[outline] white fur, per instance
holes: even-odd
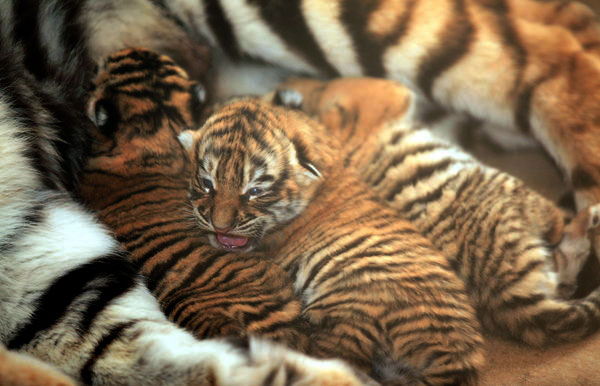
[[[302,1],[302,8],[305,19],[312,33],[322,48],[328,60],[335,68],[340,70],[344,76],[357,76],[362,75],[362,69],[358,61],[355,49],[352,41],[346,30],[339,20],[339,3],[334,1],[308,0]]]
[[[193,137],[193,131],[191,130],[187,130],[180,132],[177,138],[182,145],[184,149],[188,151],[191,150],[193,143],[194,138]]]
[[[276,63],[291,70],[301,72],[306,72],[317,75],[319,71],[310,65],[302,58],[289,49],[287,45],[264,24],[258,10],[251,6],[244,0],[229,0],[220,2],[224,11],[232,23],[239,46],[242,51],[254,54],[270,63]]]

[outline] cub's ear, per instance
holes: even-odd
[[[111,137],[117,129],[117,123],[119,120],[119,113],[115,105],[110,100],[102,98],[98,99],[93,98],[88,105],[87,114],[90,119],[98,128],[103,135],[107,137]]]
[[[184,130],[178,135],[178,139],[186,151],[191,151],[193,143],[194,137],[194,131],[192,130]]]

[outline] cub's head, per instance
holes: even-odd
[[[262,239],[299,215],[312,199],[320,183],[321,173],[326,166],[331,146],[324,142],[314,127],[315,123],[303,114],[254,99],[248,98],[235,101],[214,112],[199,130],[181,133],[180,140],[189,151],[192,162],[193,174],[189,189],[189,197],[200,228],[208,232],[212,246],[228,250],[247,251],[261,245]]]
[[[126,175],[133,170],[148,172],[156,171],[170,167],[180,167],[186,155],[176,138],[181,131],[197,125],[205,97],[204,87],[190,79],[184,70],[168,57],[143,48],[133,48],[119,51],[105,58],[99,66],[88,104],[88,115],[97,127],[94,133],[95,138],[88,166],[94,168],[110,169],[111,173]]]

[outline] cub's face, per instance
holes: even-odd
[[[293,132],[302,124],[289,117],[283,109],[274,110],[272,106],[252,100],[244,100],[227,105],[209,118],[204,126],[196,131],[186,131],[179,136],[180,140],[189,151],[193,166],[193,174],[190,184],[189,196],[193,212],[200,228],[208,233],[208,238],[214,247],[235,251],[249,251],[260,245],[263,238],[300,214],[311,199],[318,184],[320,173],[307,157],[306,144]]]

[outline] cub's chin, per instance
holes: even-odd
[[[251,251],[255,249],[257,245],[256,240],[247,237],[236,235],[220,233],[208,233],[208,239],[211,245],[216,248],[234,252],[247,252]]]

